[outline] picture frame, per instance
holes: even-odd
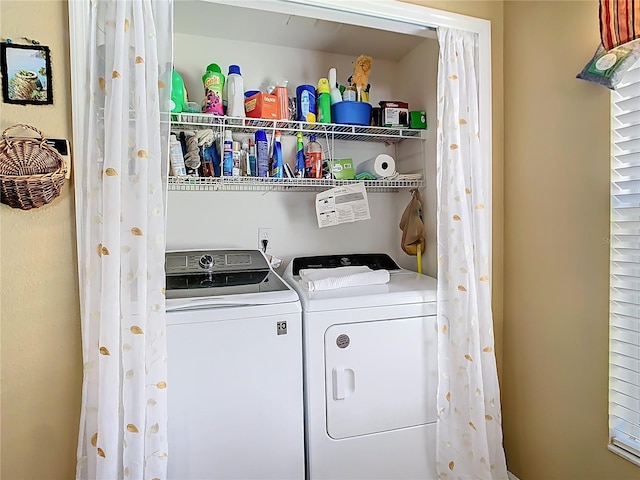
[[[51,68],[50,51],[48,47],[41,45],[22,45],[11,43],[0,43],[0,72],[2,76],[2,93],[4,103],[27,105],[44,105],[53,103],[52,73]]]

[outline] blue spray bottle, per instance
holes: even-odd
[[[274,131],[275,137],[273,147],[273,158],[272,177],[277,178],[284,178],[284,171],[282,154],[281,135],[279,131]]]
[[[296,166],[295,173],[296,177],[301,178],[305,177],[305,159],[304,152],[303,137],[302,132],[297,132],[297,141],[296,162]]]

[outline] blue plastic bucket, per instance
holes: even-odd
[[[331,114],[332,122],[338,124],[363,125],[370,125],[371,121],[371,115],[372,105],[366,102],[350,101],[342,101],[331,106]]]

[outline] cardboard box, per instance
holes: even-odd
[[[262,92],[259,92],[245,99],[245,108],[246,116],[252,118],[278,119],[278,100],[276,96]]]
[[[328,165],[330,169],[331,173],[335,179],[348,180],[355,178],[356,172],[351,157],[346,159],[342,159],[328,160]]]
[[[381,101],[379,104],[381,108],[381,126],[390,127],[408,127],[409,123],[409,116],[408,103],[396,101]]]

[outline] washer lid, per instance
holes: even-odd
[[[165,265],[167,309],[199,308],[220,306],[261,305],[297,301],[297,294],[270,267],[264,255],[257,250],[194,250],[167,252]]]

